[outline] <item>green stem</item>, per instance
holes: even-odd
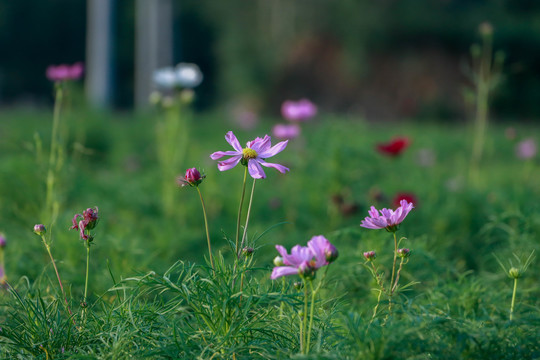
[[[308,290],[306,281],[304,278],[304,309],[302,317],[302,332],[305,337],[306,333],[307,321],[308,301]],[[307,342],[303,339],[304,341],[301,342],[301,350],[303,354],[307,354],[306,343]],[[304,345],[302,349],[302,344]]]
[[[62,85],[58,83],[56,85],[55,101],[53,113],[53,121],[51,135],[51,140],[49,158],[49,167],[46,182],[46,201],[45,214],[51,214],[51,225],[54,221],[54,215],[52,209],[53,208],[52,204],[54,200],[54,190],[55,176],[56,174],[58,157],[60,153],[58,137],[58,131],[60,119],[60,113],[63,97]]]
[[[392,285],[394,282],[394,277],[396,272],[397,252],[398,248],[396,232],[395,231],[393,232],[394,238],[394,246],[395,244],[394,255],[393,260],[392,273],[390,281],[389,303],[389,311],[388,315],[391,315],[392,311],[392,302],[393,290]]]
[[[256,179],[253,179],[253,183],[251,192],[250,197],[247,214],[246,217],[246,221],[244,226],[244,230],[242,238],[240,245],[240,250],[243,249],[245,243],[248,226],[249,222],[252,204],[255,187]]]
[[[88,241],[89,240],[85,240],[85,244],[87,249],[86,266],[85,286],[84,290],[83,303],[82,316],[84,320],[84,318],[86,314],[87,304],[86,302],[87,298],[88,281],[89,277],[89,265],[90,249],[90,245]]]
[[[72,316],[73,315],[68,302],[59,273],[54,259],[51,252],[50,247],[46,241],[44,236],[42,235],[41,237],[47,251],[56,274],[57,278],[61,291],[63,297],[65,302],[66,307],[70,316]],[[74,319],[73,321],[74,325],[75,325]]]
[[[309,352],[310,346],[311,331],[312,331],[314,312],[314,306],[316,294],[319,288],[318,286],[316,291],[315,289],[314,291],[312,281],[311,279],[309,282],[311,290],[311,294],[310,315],[307,337],[306,354]]]
[[[514,282],[513,293],[511,303],[509,320],[511,321],[513,320],[513,316],[515,301],[517,290],[517,283],[518,279],[516,278],[514,278]]]
[[[240,227],[242,210],[245,194],[246,183],[248,171],[248,169],[246,165],[243,180],[242,190],[241,195],[238,214],[237,221],[237,225],[235,243],[235,249],[237,257],[237,259],[240,255],[239,245],[239,241]]]
[[[210,261],[212,269],[214,270],[214,265],[212,253],[211,244],[209,233],[208,225],[207,216],[205,208],[205,204],[203,199],[202,194],[198,186],[196,186],[200,199],[203,211],[204,220],[208,246]]]
[[[399,268],[397,272],[395,281],[392,287],[391,293],[393,294],[397,287],[399,281],[401,270],[402,272],[402,267],[404,263],[404,258],[401,258]]]

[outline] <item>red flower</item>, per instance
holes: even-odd
[[[392,201],[392,204],[396,207],[400,205],[401,200],[405,200],[409,203],[413,203],[416,208],[417,204],[417,199],[415,195],[411,193],[399,193],[394,196],[394,197]]]
[[[382,154],[394,157],[399,155],[410,145],[410,140],[406,137],[397,137],[393,139],[388,143],[380,144],[376,144],[376,149]]]

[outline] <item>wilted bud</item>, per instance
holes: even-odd
[[[46,231],[46,229],[44,225],[42,224],[36,224],[33,229],[34,233],[40,236],[41,236],[45,235]]]
[[[247,257],[252,255],[254,251],[255,250],[251,247],[244,247],[242,250],[243,255]]]
[[[402,258],[406,258],[410,256],[410,249],[406,248],[400,248],[402,249],[398,249],[397,252],[398,256]]]
[[[90,208],[88,208],[84,211],[83,212],[83,221],[86,223],[85,228],[89,230],[94,228],[99,218],[98,213],[98,209],[96,206],[94,209]]]
[[[0,233],[0,249],[1,249],[5,248],[6,244],[6,239],[4,235],[5,234]]]
[[[273,261],[273,264],[277,267],[284,266],[283,258],[280,256],[276,256]]]
[[[521,277],[522,273],[519,268],[513,267],[509,269],[508,273],[510,277],[516,279]]]
[[[363,255],[368,261],[372,261],[376,258],[376,254],[375,251],[366,251],[368,252],[364,252]]]

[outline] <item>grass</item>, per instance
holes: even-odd
[[[220,173],[208,154],[229,148],[223,137],[232,129],[242,142],[268,133],[277,119],[263,119],[255,131],[237,130],[220,112],[196,114],[192,122],[186,163],[174,171],[179,174],[191,167],[203,169],[207,176],[201,187],[204,193],[216,269],[214,273],[206,260],[206,234],[198,196],[193,188],[179,189],[174,195],[175,211],[171,217],[162,212],[161,177],[155,150],[155,114],[115,114],[71,111],[62,118],[69,153],[60,176],[58,221],[50,229],[53,251],[76,322],[67,315],[54,270],[39,238],[32,233],[33,225],[42,221],[51,119],[50,111],[3,110],[0,126],[0,230],[6,235],[5,266],[10,287],[0,292],[0,358],[77,359],[178,358],[201,359],[358,359],[457,359],[532,359],[540,357],[539,285],[535,277],[540,265],[535,260],[521,277],[512,321],[508,321],[513,284],[498,263],[539,250],[540,215],[537,160],[517,160],[514,153],[515,142],[504,137],[505,126],[493,125],[487,133],[483,160],[477,177],[471,181],[467,174],[472,143],[472,129],[462,124],[369,124],[360,118],[323,115],[303,127],[303,134],[274,159],[292,169],[286,176],[268,169],[268,178],[257,183],[248,237],[256,252],[235,271],[230,245],[236,230],[236,217],[243,173],[239,168]],[[274,281],[269,280],[276,243],[289,247],[300,244],[321,233],[337,246],[341,256],[330,266],[326,283],[316,301],[310,354],[299,355],[299,311],[303,302],[303,290],[294,288],[295,277]],[[401,275],[401,283],[419,282],[395,298],[395,311],[385,324],[385,309],[370,323],[377,299],[376,284],[363,265],[363,251],[376,250],[378,263],[388,276],[391,269],[393,242],[389,233],[358,227],[370,206],[388,207],[397,192],[413,192],[419,202],[403,224],[398,235],[408,238],[403,245],[413,252]],[[84,290],[86,251],[76,231],[68,231],[74,213],[98,205],[101,218],[92,244],[87,318],[83,325],[78,317]],[[374,151],[374,145],[397,135],[410,136],[413,145],[399,158],[387,158]],[[432,166],[418,166],[418,150],[429,149],[436,156]],[[516,126],[518,136],[538,138],[539,128]],[[238,285],[242,273],[245,279],[241,293]]]

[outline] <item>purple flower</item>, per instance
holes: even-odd
[[[524,159],[528,159],[532,158],[536,155],[537,151],[537,146],[535,140],[531,138],[519,142],[516,146],[516,156],[519,158]]]
[[[218,170],[225,171],[234,167],[240,162],[248,167],[249,174],[255,179],[261,179],[267,177],[261,166],[272,167],[283,173],[290,170],[288,168],[279,164],[265,162],[264,160],[281,152],[287,145],[288,141],[283,141],[271,147],[271,138],[267,135],[262,139],[258,137],[252,141],[247,142],[246,148],[242,148],[234,133],[230,130],[225,137],[226,141],[234,148],[234,151],[217,151],[210,155],[211,159],[216,160],[226,156],[231,156],[229,159],[218,162]]]
[[[299,275],[308,278],[313,278],[317,269],[328,264],[337,258],[337,249],[323,236],[319,235],[312,238],[308,243],[306,247],[299,245],[294,246],[291,250],[291,254],[288,254],[286,249],[280,245],[276,245],[276,249],[280,253],[282,265],[274,267],[271,275],[271,279],[276,279],[283,276],[294,275]],[[274,262],[277,266],[281,263]],[[327,259],[330,257],[331,261]]]
[[[300,133],[300,127],[296,124],[287,125],[285,124],[278,124],[273,127],[272,132],[274,136],[280,139],[292,139],[298,137]]]
[[[46,70],[46,75],[48,79],[55,82],[69,80],[76,80],[82,77],[84,70],[84,65],[80,62],[76,63],[72,65],[61,64],[63,65],[50,65]]]
[[[198,186],[202,181],[205,177],[205,176],[200,173],[196,168],[189,168],[191,169],[187,169],[184,177],[178,177],[177,180],[178,185],[183,186],[181,187],[188,186]]]
[[[370,211],[368,212],[370,216],[365,218],[361,223],[360,226],[371,229],[381,229],[385,228],[387,231],[394,232],[396,231],[398,226],[405,218],[408,214],[414,207],[412,203],[408,203],[407,200],[401,200],[400,203],[401,206],[394,210],[383,208],[385,209],[380,210],[380,216],[377,209],[373,206],[372,206]]]
[[[398,256],[402,258],[406,258],[410,256],[410,249],[406,248],[401,248],[397,250],[397,252]]]
[[[290,121],[297,122],[306,121],[314,117],[317,113],[317,107],[310,101],[306,99],[302,99],[296,102],[288,100],[282,104],[281,109],[282,116],[286,119]]]
[[[376,252],[374,251],[366,251],[368,252],[364,252],[363,255],[368,261],[373,261],[376,257]]]

